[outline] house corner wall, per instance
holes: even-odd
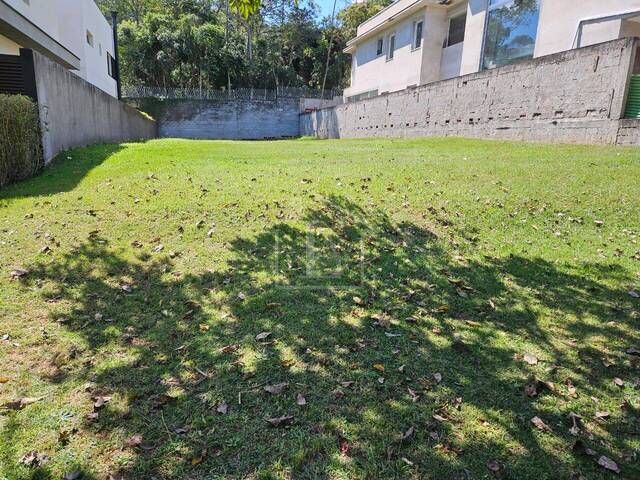
[[[443,45],[447,35],[447,13],[445,8],[427,8],[425,11],[425,28],[422,49],[422,53],[420,77],[420,85],[441,80],[441,65]]]
[[[469,0],[465,33],[464,47],[462,52],[461,69],[460,74],[463,75],[479,72],[484,38],[484,32],[486,20],[486,14],[487,0]]]

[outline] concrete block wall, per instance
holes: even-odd
[[[620,141],[631,142],[638,137],[628,125],[624,134],[619,134],[626,100],[626,91],[638,40],[628,38],[547,56],[493,70],[481,72],[301,115],[300,120],[300,134],[328,138],[450,136],[536,141],[558,143],[613,144]]]
[[[215,100],[175,100],[155,101],[150,110],[159,123],[159,132],[161,137],[174,137],[198,139],[269,139],[299,137],[299,100],[286,98],[277,100],[243,99],[219,101]]]
[[[45,161],[49,162],[56,154],[70,148],[99,143],[115,143],[153,138],[157,137],[157,123],[149,117],[104,92],[41,54],[34,52],[34,65]]]

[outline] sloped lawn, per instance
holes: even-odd
[[[168,479],[277,478],[314,479],[576,479],[639,478],[640,421],[640,153],[638,149],[550,146],[445,139],[417,140],[242,142],[161,141],[80,149],[65,154],[40,177],[0,191],[0,434],[0,478]]]

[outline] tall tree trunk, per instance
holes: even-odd
[[[332,13],[331,22],[332,29],[329,41],[327,56],[324,75],[322,84],[321,93],[321,98],[323,98],[325,89],[329,65],[332,46],[335,30],[334,22],[335,16],[335,12],[337,0],[334,0]]]

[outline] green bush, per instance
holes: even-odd
[[[20,95],[8,95],[0,94],[0,187],[11,182],[31,177],[39,171],[44,165],[41,142],[37,105],[28,97]]]

